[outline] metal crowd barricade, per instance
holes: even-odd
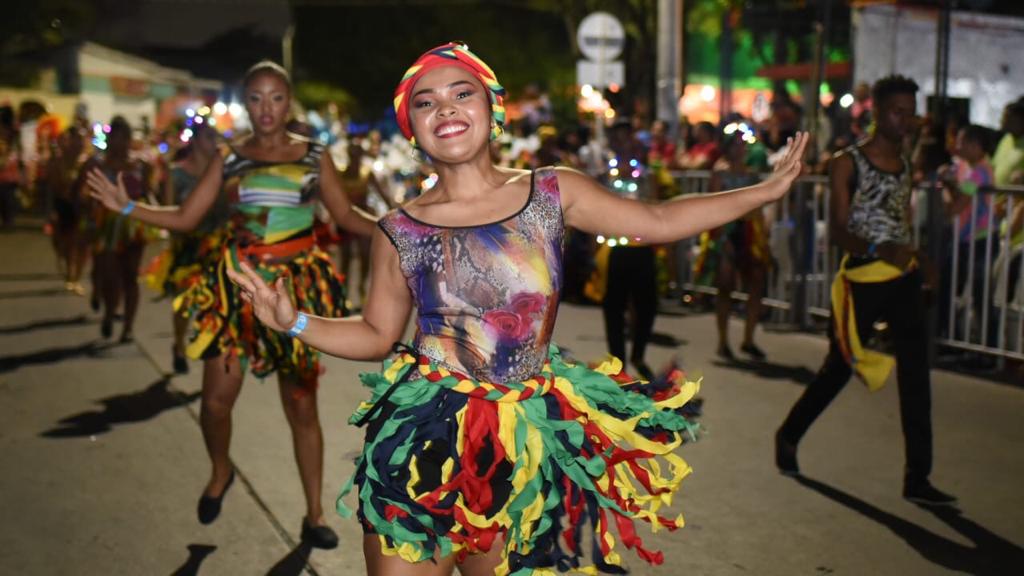
[[[983,188],[972,196],[969,207],[951,217],[942,243],[944,260],[936,264],[940,267],[940,295],[946,295],[937,302],[940,307],[937,341],[942,346],[958,350],[993,355],[1001,361],[1008,358],[1024,360],[1024,230],[1024,185],[1000,188]],[[918,199],[929,192],[924,188],[914,192]]]
[[[940,239],[947,262],[936,262],[945,289],[938,291],[936,304],[942,308],[936,339],[938,344],[949,348],[986,354],[1002,359],[1010,358],[1024,360],[1024,230],[1010,229],[1009,222],[1014,217],[1024,221],[1024,186],[982,190],[971,201],[971,223],[989,202],[996,217],[987,219],[983,244],[973,245],[967,254],[960,242],[960,217],[948,218],[947,232]],[[813,175],[799,178],[790,194],[764,209],[774,263],[762,303],[773,311],[773,320],[802,329],[812,329],[818,320],[829,318],[831,310],[831,282],[839,262],[839,251],[830,244],[828,223],[830,195],[827,176]],[[699,238],[692,238],[680,242],[675,248],[677,285],[689,293],[717,294],[715,287],[697,282],[692,270],[699,248]],[[680,171],[672,173],[682,194],[706,193],[709,189],[710,171]],[[913,237],[916,244],[927,240],[927,189],[915,189],[913,201]],[[746,292],[733,292],[734,299],[746,300]]]

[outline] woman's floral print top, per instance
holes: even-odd
[[[556,172],[545,168],[531,174],[531,190],[526,204],[515,214],[498,222],[466,227],[446,227],[419,221],[400,208],[381,218],[379,225],[397,249],[401,267],[417,306],[415,347],[420,353],[448,367],[476,379],[493,382],[518,381],[539,373],[548,355],[548,348],[557,312],[562,276],[562,245],[564,229]]]

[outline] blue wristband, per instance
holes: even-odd
[[[136,202],[130,199],[127,204],[121,209],[120,213],[125,216],[129,215],[136,207]]]
[[[875,256],[877,251],[877,246],[875,243],[871,243],[868,245],[867,254],[869,256]]]
[[[287,332],[289,336],[294,338],[299,336],[303,332],[306,327],[308,323],[308,316],[302,312],[299,312],[296,320],[294,325]]]

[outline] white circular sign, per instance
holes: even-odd
[[[607,12],[593,12],[585,17],[580,23],[577,33],[577,43],[580,50],[585,57],[596,62],[607,62],[614,61],[622,52],[625,42],[625,36],[623,27],[619,20]]]

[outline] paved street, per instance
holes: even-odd
[[[225,499],[222,516],[211,526],[200,526],[194,508],[209,471],[197,420],[201,365],[193,362],[190,375],[170,378],[170,303],[153,301],[146,292],[133,344],[117,345],[100,341],[98,316],[90,311],[86,300],[63,291],[46,237],[28,225],[0,237],[0,476],[0,573],[16,575],[318,575],[363,575],[360,531],[354,522],[328,514],[343,543],[336,551],[308,551],[296,545],[304,508],[288,431],[274,381],[249,378],[236,408],[232,456],[240,477]],[[683,450],[694,470],[678,503],[688,521],[684,530],[645,537],[647,545],[665,550],[668,565],[652,568],[622,551],[636,575],[1004,575],[1024,573],[1024,388],[934,371],[935,485],[960,497],[960,509],[926,510],[900,498],[903,453],[895,383],[872,395],[853,382],[811,430],[799,453],[806,478],[796,480],[778,475],[772,463],[772,434],[824,356],[827,342],[820,336],[766,331],[758,336],[770,362],[725,364],[714,358],[714,322],[708,315],[659,316],[656,331],[679,340],[678,347],[653,346],[648,355],[653,366],[679,355],[690,374],[702,374],[706,436]],[[336,493],[351,471],[363,434],[345,421],[364,394],[355,375],[374,366],[328,358],[320,405],[326,443],[324,506],[331,511]],[[557,341],[580,359],[599,359],[605,350],[599,309],[563,306],[556,330]],[[741,326],[735,323],[733,339],[738,343]]]

